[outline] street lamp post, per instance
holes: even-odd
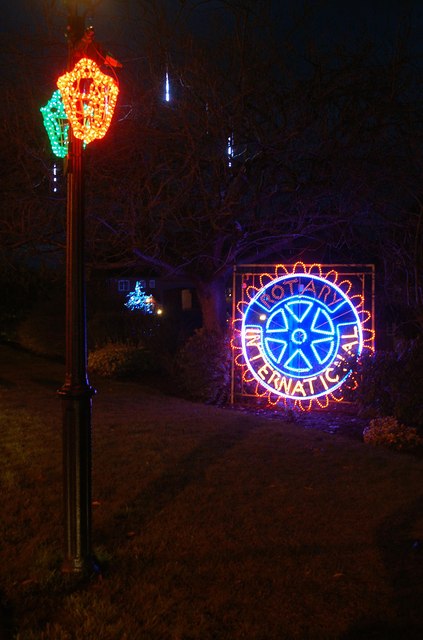
[[[91,549],[91,481],[92,471],[91,448],[91,413],[92,397],[95,392],[88,380],[87,365],[85,265],[85,224],[83,170],[83,148],[93,140],[104,137],[111,122],[119,90],[116,80],[109,75],[103,73],[97,63],[111,67],[122,67],[120,63],[109,55],[104,54],[100,46],[93,44],[94,33],[91,28],[84,30],[84,19],[78,15],[78,0],[65,0],[68,8],[68,72],[57,79],[58,91],[54,93],[51,101],[41,109],[54,152],[62,157],[67,146],[66,271],[65,382],[58,392],[62,399],[63,425],[63,477],[65,540],[63,571],[67,573],[84,573],[98,570]]]
[[[67,162],[67,209],[66,272],[65,381],[59,392],[62,399],[63,427],[63,483],[65,540],[64,558],[62,570],[67,573],[80,573],[93,570],[95,566],[91,546],[91,479],[92,471],[91,448],[91,411],[92,397],[95,392],[89,383],[87,373],[86,318],[84,207],[82,139],[76,138],[70,126]],[[77,12],[77,2],[68,5],[68,38],[69,54],[68,71],[72,69],[74,38],[75,31],[81,28],[81,21]]]
[[[66,351],[65,382],[59,392],[62,397],[63,425],[63,453],[65,528],[65,555],[63,570],[67,572],[80,572],[93,565],[91,550],[91,402],[94,391],[88,381],[86,366],[87,351],[86,346],[86,315],[84,261],[84,217],[82,173],[82,141],[77,140],[71,133],[68,158],[67,193],[66,327]]]

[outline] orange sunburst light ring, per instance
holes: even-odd
[[[277,278],[284,275],[288,275],[289,271],[285,265],[281,264],[277,264],[275,267],[275,277]]]
[[[292,273],[306,273],[307,269],[306,268],[306,264],[301,261],[296,261],[298,262],[294,263],[292,270]]]
[[[259,288],[256,290],[259,290],[266,286],[268,283],[274,279],[272,275],[268,273],[263,273],[265,274],[260,274],[259,279]]]
[[[352,282],[348,280],[342,280],[339,284],[338,282],[338,287],[347,295],[348,295],[352,288]]]
[[[324,277],[325,277],[326,280],[334,284],[336,284],[339,276],[337,272],[333,269],[330,270],[330,271],[326,273]]]
[[[322,265],[318,263],[314,263],[310,265],[307,272],[312,275],[317,275],[321,277],[322,275]]]
[[[251,286],[247,286],[246,291],[245,289],[246,295],[250,300],[255,297],[255,296],[260,290],[260,288],[250,285]]]

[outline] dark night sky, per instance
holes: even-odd
[[[318,44],[330,45],[339,42],[351,44],[363,39],[374,40],[378,46],[389,49],[397,37],[399,26],[404,24],[404,17],[411,26],[409,41],[411,50],[419,55],[423,54],[423,0],[312,0],[307,3],[313,11],[310,19],[311,31]],[[7,32],[19,27],[24,33],[27,28],[32,30],[34,25],[41,20],[43,0],[14,0],[6,2],[2,8],[1,30]],[[114,39],[113,30],[117,36],[122,22],[118,15],[125,11],[130,11],[135,0],[102,0],[96,12],[95,23],[97,34],[108,39]],[[290,26],[294,15],[303,4],[300,0],[275,0],[272,5],[283,32]],[[181,0],[166,0],[169,6],[178,7]],[[65,18],[64,2],[57,0],[58,6],[62,8],[64,22]]]

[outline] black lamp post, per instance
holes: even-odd
[[[92,397],[95,392],[89,383],[87,373],[86,312],[85,270],[84,249],[85,240],[84,225],[84,202],[82,152],[82,140],[76,138],[70,126],[67,165],[67,213],[66,270],[66,326],[65,381],[59,392],[62,399],[63,423],[63,476],[65,543],[63,569],[65,573],[80,573],[94,570],[95,565],[91,547],[91,480],[92,470],[91,447],[91,411]],[[68,70],[72,69],[73,50],[76,39],[83,29],[83,21],[78,15],[76,0],[68,3],[68,25],[67,29],[69,52]]]
[[[93,29],[84,30],[84,18],[78,15],[78,0],[65,0],[68,8],[68,72],[58,79],[57,84],[60,90],[69,123],[69,135],[67,159],[67,212],[66,269],[66,338],[65,381],[59,392],[62,398],[63,420],[63,448],[65,539],[65,554],[62,571],[69,573],[91,572],[97,568],[93,556],[91,546],[91,477],[92,473],[91,450],[91,402],[95,392],[89,383],[87,373],[85,254],[83,167],[83,142],[87,144],[96,138],[103,138],[110,124],[119,90],[116,81],[108,75],[102,73],[95,60],[97,56],[101,63],[111,66],[120,67],[120,63],[110,56],[104,55],[98,45],[93,46]],[[87,6],[91,0],[83,0]]]

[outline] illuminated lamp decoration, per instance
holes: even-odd
[[[63,158],[67,155],[68,149],[69,124],[60,91],[56,90],[46,105],[40,108],[43,118],[44,125],[50,141],[53,153],[58,157]]]
[[[363,266],[361,272],[354,266],[345,278],[347,268],[340,265],[342,272],[328,266],[326,271],[322,265],[297,263],[293,265],[273,265],[273,273],[244,271],[233,284],[236,293],[234,305],[234,335],[233,344],[235,365],[233,386],[241,396],[254,396],[264,398],[273,406],[279,402],[305,410],[315,407],[327,407],[330,401],[343,400],[342,387],[353,373],[352,364],[365,351],[373,351],[374,338],[373,315],[366,305],[369,286],[374,287],[374,268]]]
[[[127,295],[127,301],[124,305],[131,310],[140,310],[146,314],[152,314],[155,307],[155,303],[152,295],[147,295],[144,290],[139,281],[137,281],[135,285],[135,290],[131,292]]]
[[[58,78],[57,85],[61,93],[65,109],[75,137],[82,140],[87,144],[94,140],[103,138],[107,132],[113,115],[119,91],[118,85],[113,78],[101,72],[96,62],[88,58],[81,58],[72,70]]]

